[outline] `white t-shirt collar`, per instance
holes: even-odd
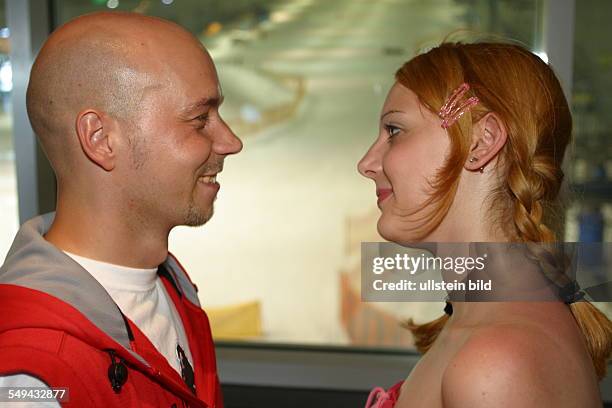
[[[105,288],[116,290],[135,291],[149,291],[154,289],[157,277],[157,268],[147,269],[134,268],[98,261],[80,256],[64,251],[69,256],[82,266],[86,270]]]

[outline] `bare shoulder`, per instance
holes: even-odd
[[[445,408],[514,407],[518,406],[526,408],[548,406],[555,407],[576,406],[576,394],[568,385],[562,370],[567,369],[563,365],[564,360],[554,339],[554,333],[546,333],[542,330],[525,325],[509,324],[501,324],[478,329],[474,333],[451,359],[443,375],[442,382],[442,399]]]

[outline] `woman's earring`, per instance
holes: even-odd
[[[471,163],[479,159],[477,157],[473,157],[468,161]],[[484,169],[484,166],[482,166],[479,168],[479,172],[482,173],[483,173]]]

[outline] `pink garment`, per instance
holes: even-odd
[[[396,403],[400,393],[400,388],[403,383],[403,380],[386,391],[382,387],[377,387],[372,390],[369,395],[365,408],[392,408]]]

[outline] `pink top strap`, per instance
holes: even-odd
[[[400,393],[400,389],[403,382],[403,380],[393,386],[387,391],[380,387],[376,387],[370,392],[365,408],[392,408],[396,403]]]

